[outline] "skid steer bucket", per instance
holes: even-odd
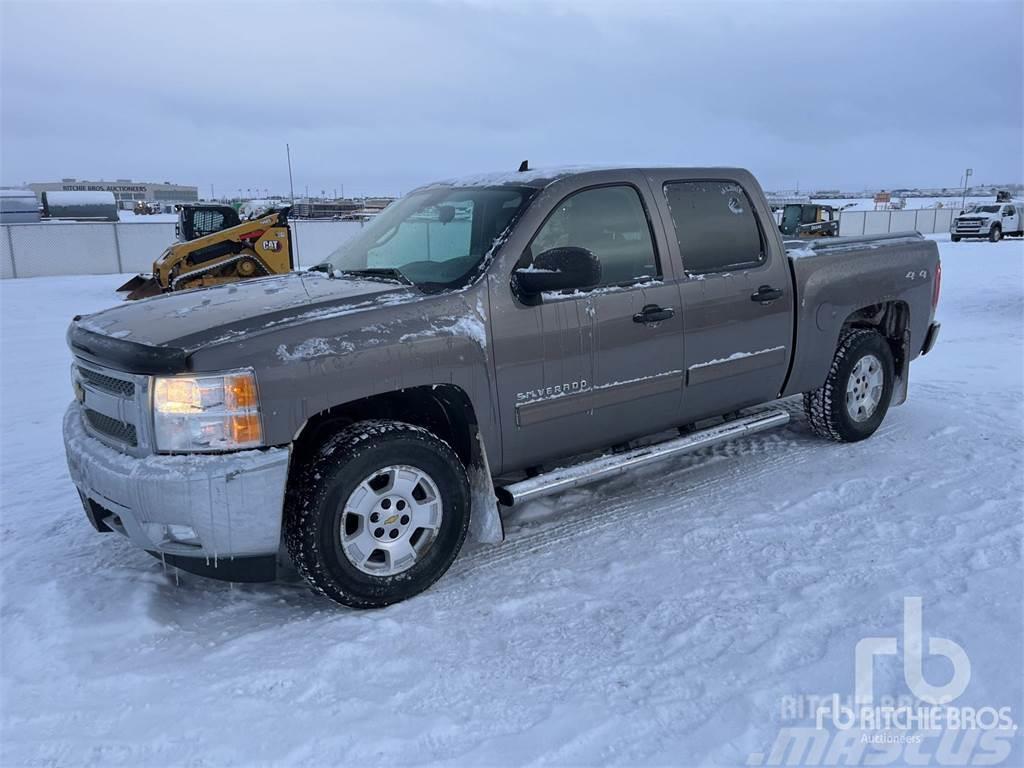
[[[162,289],[157,279],[151,275],[140,274],[132,278],[119,288],[117,292],[127,292],[126,300],[136,300],[160,294]]]
[[[147,281],[153,279],[153,275],[151,274],[142,273],[133,277],[116,289],[117,292],[126,292],[133,291]]]

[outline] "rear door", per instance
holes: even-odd
[[[736,178],[675,178],[667,176],[651,181],[659,183],[671,248],[675,249],[686,275],[679,283],[684,329],[684,366],[686,379],[682,409],[687,421],[715,415],[776,398],[782,388],[792,352],[794,300],[790,269],[778,235],[771,229],[773,221],[759,188],[749,174],[737,174]]]

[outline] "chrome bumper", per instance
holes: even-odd
[[[281,448],[216,455],[152,455],[136,458],[113,449],[85,432],[79,405],[73,402],[64,414],[63,433],[70,475],[80,494],[90,520],[98,530],[115,530],[127,536],[134,544],[154,554],[167,555],[168,561],[210,576],[233,579],[231,561],[236,558],[276,559],[280,542],[283,503],[288,471],[289,450]]]

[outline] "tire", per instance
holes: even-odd
[[[825,382],[822,387],[804,394],[804,410],[811,429],[818,436],[840,442],[856,442],[871,436],[881,424],[887,412],[892,398],[895,377],[893,354],[887,340],[873,329],[848,329],[842,334]]]
[[[990,231],[988,239],[991,242],[995,243],[1000,241],[1002,237],[1002,231],[1000,225],[994,225]]]
[[[960,242],[961,238],[959,235],[951,235],[951,241],[955,243]]]
[[[470,495],[466,469],[449,445],[425,429],[402,422],[377,420],[355,423],[329,438],[306,465],[293,473],[285,503],[285,542],[289,555],[313,591],[354,609],[383,607],[423,592],[447,571],[463,545],[470,517]]]

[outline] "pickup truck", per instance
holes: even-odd
[[[1004,236],[1024,236],[1024,213],[1021,202],[1011,200],[992,203],[973,203],[952,220],[950,228],[951,241],[957,242],[964,238],[985,238],[992,242],[998,242]]]
[[[297,571],[315,591],[351,607],[379,607],[421,593],[450,567],[468,534],[488,543],[504,538],[498,509],[787,422],[789,409],[759,405],[801,393],[811,431],[833,441],[862,441],[906,395],[910,362],[936,343],[940,266],[936,244],[916,233],[794,242],[788,254],[761,189],[749,171],[725,168],[625,169],[533,171],[450,180],[418,188],[389,207],[320,265],[302,272],[165,295],[74,318],[68,330],[74,394],[62,424],[70,474],[96,531],[117,531],[146,551],[186,571],[234,581],[268,581]]]

